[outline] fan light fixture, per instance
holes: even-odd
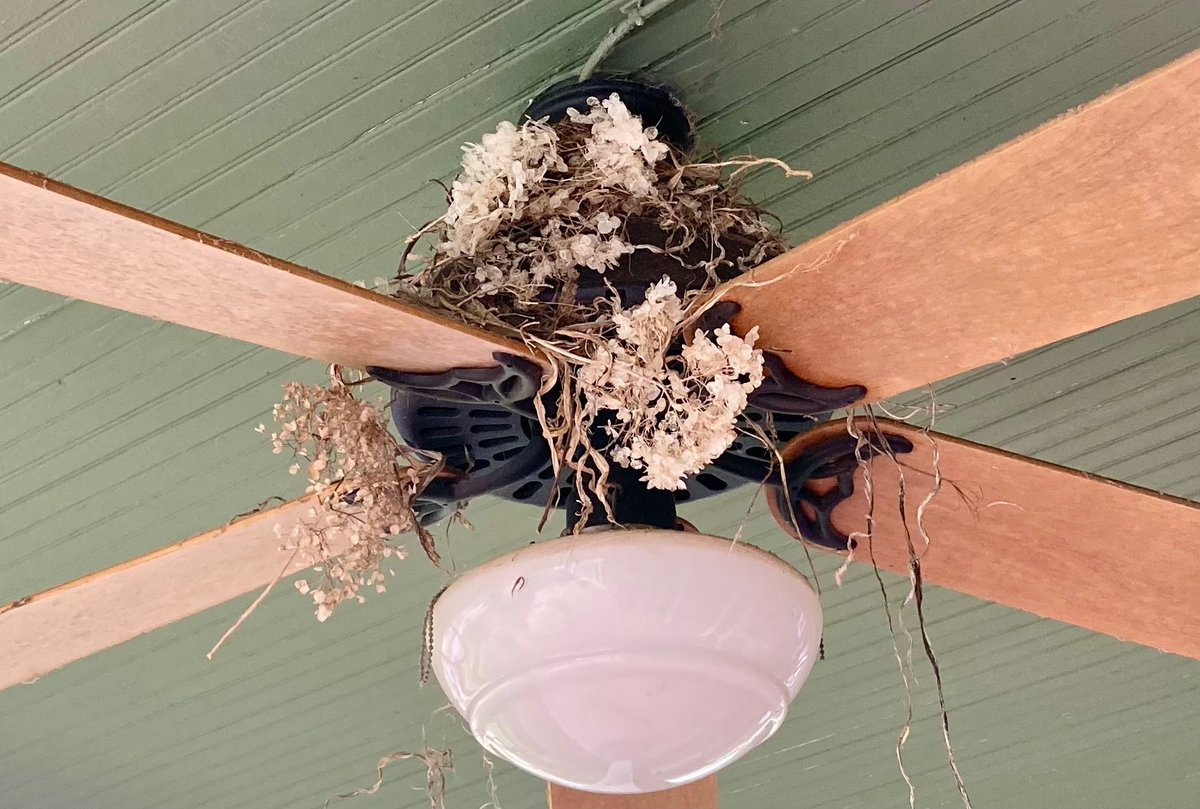
[[[434,608],[433,669],[442,687],[485,749],[546,780],[587,792],[642,793],[672,788],[711,774],[771,737],[817,658],[822,628],[821,605],[806,579],[782,560],[758,548],[726,539],[681,531],[645,529],[596,531],[532,545],[467,573],[444,592]]]

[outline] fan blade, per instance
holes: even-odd
[[[65,665],[270,584],[280,576],[297,572],[306,566],[281,548],[274,528],[278,525],[285,535],[315,503],[314,494],[270,510],[258,512],[220,528],[60,586],[0,606],[0,689],[34,680]],[[330,535],[335,552],[339,546],[339,537]]]
[[[859,541],[853,558],[904,574],[908,571],[908,535],[919,553],[922,581],[1179,655],[1200,659],[1200,504],[1082,473],[942,435],[930,435],[903,423],[879,420],[880,429],[887,435],[900,436],[914,444],[912,452],[896,455],[899,465],[883,454],[868,459],[874,498],[874,539]],[[854,493],[833,510],[833,526],[846,535],[866,530],[867,501],[861,464],[855,473]],[[825,424],[789,442],[782,455],[789,462],[834,436],[846,436],[847,423],[843,420]],[[917,510],[935,486],[934,465],[935,446],[943,484],[926,509],[923,522],[930,539],[927,550],[918,527]],[[790,518],[777,503],[771,502],[777,521],[795,537]],[[899,507],[901,469],[904,483],[905,525]],[[871,433],[866,419],[854,422],[864,436]]]
[[[779,350],[793,374],[824,386],[865,385],[871,402],[1200,294],[1200,50],[1195,52],[944,175],[724,285],[722,296],[742,306],[733,326],[742,334],[757,324],[762,347]]]
[[[413,372],[494,366],[493,351],[532,357],[521,345],[420,309],[0,162],[0,279],[316,359],[361,368],[371,365]]]
[[[613,795],[582,792],[554,784],[548,784],[548,809],[718,809],[717,780],[714,774],[698,781],[669,790],[639,795]]]

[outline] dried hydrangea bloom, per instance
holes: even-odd
[[[735,422],[747,404],[748,395],[763,382],[763,352],[754,347],[758,329],[752,329],[744,338],[732,334],[727,324],[711,335],[699,330],[678,355],[671,350],[687,312],[677,294],[675,284],[666,278],[648,288],[645,303],[614,314],[615,335],[593,342],[589,361],[578,369],[576,381],[593,418],[602,410],[614,410],[617,422],[608,428],[613,440],[610,456],[620,465],[645,471],[642,478],[652,489],[684,489],[686,477],[699,472],[725,452],[736,438]]]
[[[615,93],[603,101],[593,98],[588,99],[589,111],[585,114],[573,109],[567,110],[571,122],[590,125],[591,133],[583,152],[583,160],[595,171],[597,184],[606,188],[621,188],[637,197],[654,196],[656,191],[656,178],[655,165],[668,155],[669,149],[667,145],[657,140],[657,131],[652,127],[644,127],[640,118],[632,114]]]
[[[634,243],[625,226],[631,216],[658,225],[676,257],[695,243],[710,247],[708,263],[697,270],[714,279],[717,267],[735,264],[726,258],[720,241],[730,235],[753,245],[742,257],[755,263],[783,251],[782,241],[755,208],[721,183],[721,167],[688,163],[613,95],[606,99],[590,98],[587,111],[569,110],[567,120],[551,126],[543,121],[527,121],[518,126],[505,121],[475,144],[464,146],[462,170],[451,187],[448,210],[415,238],[433,237],[435,243],[420,275],[402,277],[398,294],[417,297],[473,323],[549,338],[557,327],[588,321],[586,307],[577,307],[570,294],[582,268],[604,274],[640,247],[662,253],[662,241],[652,245]]]
[[[485,135],[479,144],[469,144],[463,147],[464,156],[460,176],[453,183],[449,208],[443,218],[449,232],[441,247],[450,255],[472,255],[505,224],[522,217],[531,191],[537,189],[549,170],[566,171],[566,166],[556,151],[557,136],[552,128],[532,123],[518,128],[510,122],[502,122],[495,132]]]

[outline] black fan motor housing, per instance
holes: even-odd
[[[392,407],[394,424],[404,441],[414,448],[442,453],[448,466],[463,474],[452,498],[438,498],[436,491],[430,493],[434,499],[445,499],[448,507],[458,500],[489,493],[510,501],[543,504],[550,501],[555,483],[549,447],[527,401],[509,406],[448,401],[429,391],[397,390]],[[718,460],[686,481],[686,488],[674,492],[676,503],[701,499],[749,482],[764,480],[770,469],[773,450],[757,439],[743,433]],[[763,426],[771,417],[778,440],[784,443],[824,419],[769,413],[750,406],[741,417]],[[565,504],[570,496],[570,481],[558,481],[557,506]],[[434,521],[446,512],[426,503],[425,510]]]

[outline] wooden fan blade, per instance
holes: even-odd
[[[413,372],[435,372],[464,367],[490,367],[496,350],[533,358],[523,346],[426,311],[0,162],[0,279],[316,359],[361,368],[371,365]]]
[[[548,809],[718,809],[717,779],[714,774],[693,783],[665,791],[639,795],[611,795],[582,792],[554,784],[548,784]]]
[[[792,372],[808,381],[826,386],[865,385],[871,402],[1200,294],[1200,50],[944,175],[725,285],[722,296],[742,306],[733,326],[742,334],[757,324],[762,347],[779,350]]]
[[[272,583],[278,576],[297,572],[306,566],[280,547],[276,525],[286,534],[315,503],[314,494],[270,510],[259,512],[222,527],[66,584],[0,606],[0,690],[35,679],[58,668]],[[340,538],[330,535],[335,552]]]
[[[880,420],[883,433],[902,436],[913,444],[913,452],[896,455],[900,466],[882,454],[869,459],[875,507],[873,540],[860,540],[853,558],[904,574],[908,570],[906,530],[919,554],[922,581],[1161,650],[1200,659],[1200,504],[1059,467],[943,435],[928,436],[910,425]],[[861,467],[855,474],[854,495],[833,510],[833,526],[846,535],[866,530],[867,501]],[[782,454],[789,461],[831,437],[846,434],[845,420],[828,423],[790,442]],[[927,549],[917,526],[917,509],[936,485],[933,473],[935,445],[943,483],[923,514],[930,541]],[[776,502],[771,505],[777,519],[788,530],[792,523]],[[906,527],[899,508],[900,470],[903,474]],[[857,429],[869,435],[868,422],[859,419]]]

